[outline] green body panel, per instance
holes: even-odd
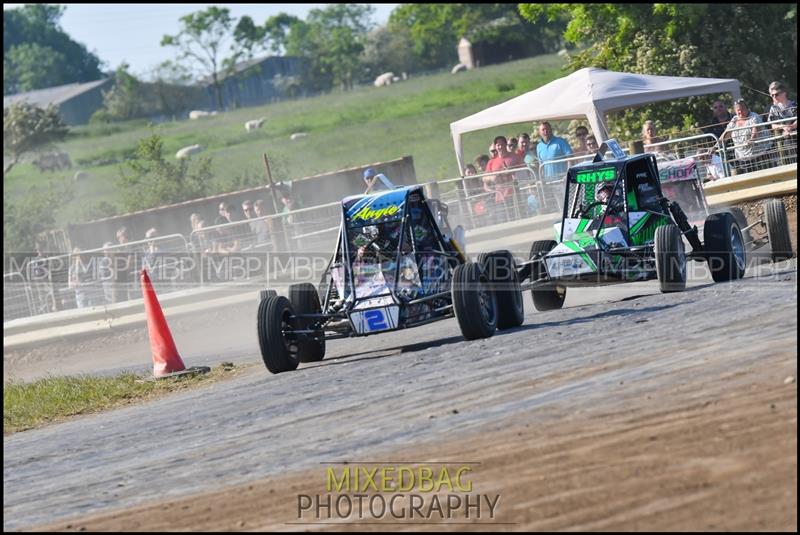
[[[671,223],[667,217],[654,215],[648,212],[644,217],[637,222],[630,230],[630,237],[631,245],[635,246],[639,246],[653,241],[656,228]]]

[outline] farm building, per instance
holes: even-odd
[[[296,96],[300,90],[299,82],[302,66],[302,58],[292,57],[280,57],[270,56],[250,60],[237,64],[234,73],[227,76],[222,80],[222,92],[223,106],[227,109],[259,105],[270,102],[276,98],[291,97]],[[204,83],[210,110],[218,109],[214,86],[210,78],[205,78]]]
[[[72,126],[86,124],[93,113],[103,106],[103,91],[108,91],[113,84],[113,77],[84,83],[76,83],[36,90],[28,92],[4,96],[4,109],[15,102],[24,101],[46,109],[51,103],[57,107],[64,123]]]

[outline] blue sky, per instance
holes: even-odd
[[[233,17],[238,18],[244,15],[251,16],[256,24],[261,24],[270,16],[283,11],[304,19],[310,9],[323,7],[327,4],[61,4],[67,6],[61,21],[62,28],[72,39],[83,44],[105,62],[107,69],[115,69],[124,59],[131,67],[131,72],[138,76],[144,76],[159,63],[165,60],[174,59],[176,50],[172,47],[160,47],[160,41],[164,34],[177,34],[179,30],[179,17],[212,5],[229,8]],[[373,23],[385,24],[391,12],[398,4],[374,4]],[[4,4],[4,10],[15,7],[21,4]]]

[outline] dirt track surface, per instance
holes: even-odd
[[[49,529],[331,529],[320,525],[297,525],[297,494],[324,494],[324,465],[347,460],[354,464],[381,461],[475,461],[474,491],[502,495],[494,524],[476,529],[796,529],[796,475],[797,279],[794,259],[732,284],[698,284],[683,293],[663,295],[648,290],[605,303],[582,305],[543,314],[527,308],[525,325],[482,341],[464,342],[454,319],[386,336],[378,347],[370,347],[372,338],[332,342],[332,359],[275,377],[258,368],[240,378],[209,388],[4,438],[4,529],[24,529],[47,523]],[[339,524],[342,529],[378,529],[386,526]]]

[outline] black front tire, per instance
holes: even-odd
[[[656,228],[654,239],[654,249],[656,270],[661,292],[666,293],[683,291],[686,286],[686,259],[684,245],[680,230],[675,224],[667,224]]]
[[[468,340],[492,337],[497,327],[497,307],[495,293],[488,288],[487,281],[478,263],[469,263],[458,265],[453,272],[451,291],[454,312],[463,335]]]
[[[733,215],[727,212],[709,215],[704,224],[704,247],[709,267],[714,282],[724,282],[738,279],[744,276],[746,265],[746,255],[743,237],[740,228]]]
[[[296,314],[321,314],[321,305],[317,291],[313,284],[307,283],[290,284],[288,291],[288,297]],[[314,335],[305,335],[298,338],[299,350],[298,354],[300,362],[317,362],[323,360],[326,349],[324,331],[320,332]],[[298,329],[309,329],[316,321],[312,319],[298,319],[296,323]]]
[[[538,311],[548,311],[561,309],[565,300],[567,287],[553,283],[531,288],[531,293],[534,306]],[[551,240],[541,240],[533,242],[530,252],[529,258],[532,259],[543,255],[551,250],[557,245],[555,241]],[[531,265],[531,281],[535,281],[546,274],[545,268],[543,262],[536,262]]]
[[[288,299],[282,296],[272,296],[260,302],[258,312],[257,324],[259,344],[263,361],[268,370],[274,374],[295,370],[300,362],[298,355],[299,346],[293,337],[284,335],[284,330],[290,330],[295,327],[291,319],[294,314],[292,306]]]
[[[508,250],[479,254],[478,263],[490,282],[496,296],[498,313],[497,328],[501,330],[520,326],[524,320],[524,304],[513,256]]]
[[[770,243],[772,260],[778,262],[792,258],[793,256],[788,219],[783,201],[779,199],[770,199],[765,201],[764,205],[768,239]]]

